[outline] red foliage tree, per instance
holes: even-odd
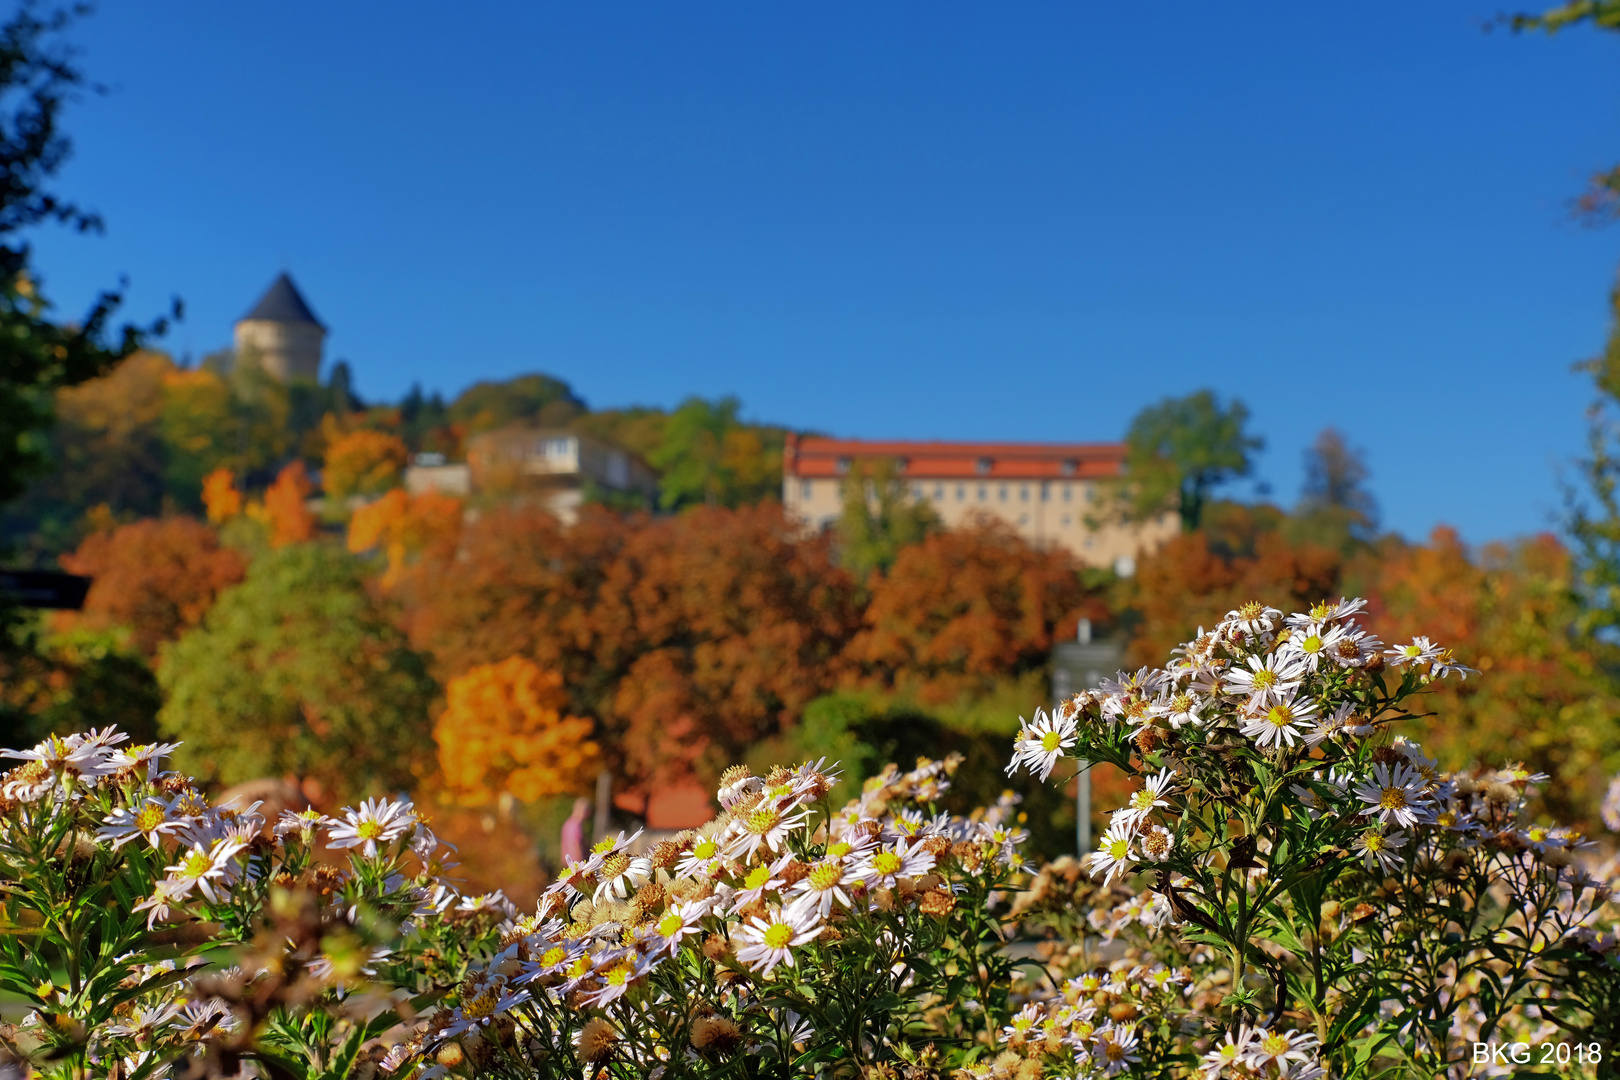
[[[806,703],[832,686],[840,652],[857,624],[854,582],[834,564],[826,539],[801,537],[776,505],[737,509],[701,507],[672,518],[616,515],[587,506],[576,524],[565,527],[544,512],[519,506],[493,510],[466,525],[454,556],[428,555],[402,575],[395,592],[405,603],[412,638],[435,653],[443,678],[517,653],[562,676],[576,713],[597,718],[621,773],[641,788],[713,772],[796,718]]]
[[[75,621],[90,628],[128,627],[133,645],[148,657],[155,656],[161,643],[174,640],[201,620],[220,592],[243,579],[246,567],[243,558],[233,550],[221,546],[214,528],[191,517],[140,520],[89,536],[75,552],[60,558],[65,570],[94,578],[82,612]]]
[[[1044,667],[1054,641],[1073,636],[1079,617],[1106,618],[1105,603],[1082,585],[1077,562],[1063,549],[1041,550],[1030,547],[1004,526],[990,523],[934,534],[902,551],[888,573],[874,580],[862,627],[844,654],[864,682],[915,693],[926,703],[941,703],[986,690],[995,680]]]

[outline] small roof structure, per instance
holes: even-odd
[[[288,274],[284,272],[277,278],[252,309],[238,321],[264,321],[284,323],[311,324],[325,329],[324,325],[318,320]]]

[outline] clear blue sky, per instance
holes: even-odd
[[[1303,447],[1330,422],[1367,451],[1387,524],[1415,537],[1444,521],[1475,542],[1539,530],[1558,505],[1556,470],[1579,451],[1587,386],[1568,366],[1600,346],[1620,235],[1571,224],[1565,207],[1590,172],[1620,159],[1620,36],[1572,32],[1551,40],[1481,30],[1500,0],[1354,4],[828,3],[346,4],[107,0],[78,32],[88,72],[114,88],[68,115],[77,150],[60,187],[107,217],[105,238],[41,232],[33,239],[49,291],[73,315],[100,286],[130,275],[133,314],[155,313],[177,292],[190,310],[168,347],[194,356],[228,344],[231,324],[286,267],[331,329],[327,358],[347,357],[367,398],[397,398],[414,382],[452,394],[472,381],[540,369],[567,379],[595,408],[736,393],[751,418],[861,437],[1060,440],[1117,439],[1142,405],[1206,385],[1246,401],[1268,443],[1260,473],[1284,502],[1298,494]]]

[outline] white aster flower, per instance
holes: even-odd
[[[1363,832],[1354,843],[1354,849],[1362,854],[1365,867],[1370,871],[1379,868],[1388,873],[1393,873],[1405,860],[1395,853],[1406,844],[1406,835],[1399,831],[1387,834],[1375,828]]]
[[[1299,657],[1306,671],[1317,672],[1324,657],[1331,657],[1338,641],[1346,633],[1342,627],[1328,625],[1318,622],[1311,622],[1294,629],[1278,651]]]
[[[1409,664],[1427,664],[1439,657],[1441,650],[1426,637],[1415,637],[1409,645],[1392,647],[1385,652],[1391,665],[1397,667]]]
[[[97,833],[97,840],[110,842],[114,851],[137,837],[144,837],[151,847],[159,848],[163,837],[176,835],[185,823],[173,817],[173,801],[147,796],[137,806],[121,807],[110,813]]]
[[[416,823],[413,805],[409,800],[392,801],[377,799],[367,799],[357,812],[354,808],[343,808],[344,821],[329,826],[327,834],[327,847],[341,849],[361,846],[363,855],[368,858],[377,856],[379,845],[386,845],[410,831]]]
[[[1176,836],[1163,826],[1155,824],[1149,827],[1139,838],[1138,844],[1144,860],[1155,862],[1163,861],[1174,851]]]
[[[1228,694],[1247,698],[1252,709],[1277,701],[1284,700],[1296,691],[1306,672],[1305,664],[1300,655],[1279,651],[1264,656],[1254,655],[1247,657],[1245,667],[1235,666],[1227,671],[1223,680],[1223,688]]]
[[[597,874],[597,884],[593,898],[599,901],[606,895],[611,894],[623,900],[651,879],[653,871],[651,859],[645,856],[633,855],[621,850],[617,850],[603,856]]]
[[[1125,807],[1115,812],[1114,819],[1119,825],[1135,829],[1157,808],[1171,806],[1166,796],[1170,795],[1175,774],[1168,769],[1161,769],[1156,775],[1146,778],[1143,787],[1132,793]]]
[[[299,812],[283,810],[272,830],[277,838],[283,839],[297,834],[304,843],[311,843],[316,829],[336,825],[333,820],[311,807]]]
[[[892,886],[900,879],[920,876],[932,870],[935,864],[935,856],[923,846],[921,841],[909,844],[903,839],[890,846],[886,846],[869,854],[850,870],[851,879],[865,882],[868,887],[874,889],[884,886]]]
[[[653,926],[664,942],[655,951],[673,956],[678,950],[681,941],[690,936],[701,933],[701,920],[710,914],[713,906],[712,899],[707,899],[679,902],[671,905]]]
[[[239,840],[219,839],[206,848],[202,844],[195,845],[181,857],[180,861],[166,869],[166,881],[171,883],[170,894],[174,900],[188,896],[193,889],[199,890],[209,903],[220,903],[230,886],[239,879],[240,873],[234,857],[247,845]]]
[[[768,975],[779,965],[795,966],[793,949],[818,937],[822,927],[812,913],[800,912],[793,913],[777,910],[764,917],[756,917],[736,932],[745,944],[736,952],[737,960],[762,975]]]
[[[1076,741],[1077,724],[1072,717],[1052,716],[1037,708],[1034,721],[1026,724],[1020,717],[1020,731],[1015,741],[1015,751],[1006,771],[1010,775],[1022,767],[1036,773],[1042,782],[1048,779],[1057,761]]]
[[[1397,763],[1392,767],[1386,763],[1380,762],[1374,765],[1372,777],[1356,787],[1354,795],[1369,806],[1361,810],[1361,816],[1375,817],[1382,823],[1407,827],[1434,821],[1434,805],[1421,774],[1409,765]]]
[[[1294,697],[1275,701],[1257,711],[1247,714],[1240,728],[1241,732],[1262,747],[1291,747],[1309,731],[1308,725],[1314,720],[1318,707],[1317,703],[1305,698]]]
[[[1105,874],[1104,885],[1109,884],[1117,877],[1123,876],[1135,860],[1132,848],[1132,835],[1130,830],[1115,826],[1108,830],[1101,839],[1098,849],[1090,855],[1090,873],[1094,878],[1100,873]]]
[[[842,887],[855,880],[849,865],[838,859],[823,859],[812,866],[806,876],[794,885],[790,894],[793,898],[788,906],[789,913],[814,912],[819,920],[828,918],[835,903],[847,910],[851,905],[851,899]]]

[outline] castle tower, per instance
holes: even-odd
[[[247,352],[256,354],[266,372],[284,383],[296,379],[319,380],[325,331],[288,275],[283,272],[252,309],[235,324],[235,348],[239,356]]]

